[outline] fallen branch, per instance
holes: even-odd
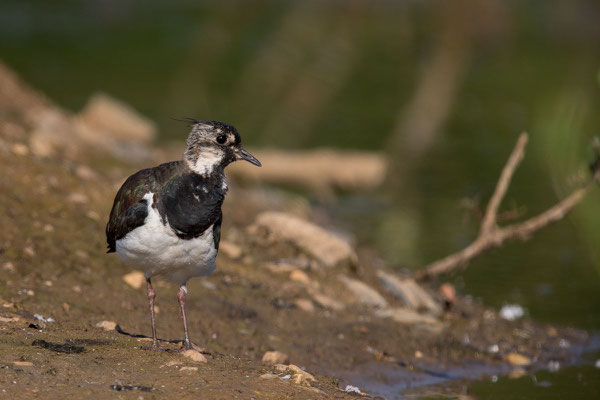
[[[507,239],[519,239],[525,242],[538,230],[554,222],[561,220],[574,206],[578,204],[593,185],[600,180],[600,166],[593,171],[593,179],[584,186],[578,189],[552,207],[536,216],[519,223],[515,223],[504,227],[498,227],[497,222],[498,210],[509,186],[513,175],[523,157],[528,138],[527,133],[522,133],[519,138],[506,164],[503,169],[482,221],[479,235],[469,246],[458,252],[429,264],[416,274],[416,279],[423,280],[464,267],[472,260],[491,248],[500,247]]]

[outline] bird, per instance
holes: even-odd
[[[160,350],[157,340],[154,307],[155,293],[151,281],[156,275],[179,285],[178,298],[184,330],[183,350],[194,348],[189,337],[185,308],[186,286],[189,278],[210,275],[216,268],[215,260],[219,247],[222,219],[222,204],[228,189],[224,170],[227,165],[238,160],[245,160],[259,167],[262,163],[241,147],[241,137],[234,126],[221,122],[208,120],[184,119],[192,127],[186,141],[187,147],[181,159],[138,171],[127,178],[116,194],[106,228],[107,253],[115,253],[129,267],[144,270],[152,330],[152,350]]]

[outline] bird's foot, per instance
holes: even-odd
[[[164,349],[158,346],[158,345],[156,342],[149,346],[141,346],[140,349],[144,350],[161,351],[166,351],[166,349]]]
[[[192,350],[196,351],[200,353],[204,353],[205,351],[205,349],[190,342],[186,343],[184,340],[182,343],[181,341],[181,346],[179,350],[180,352],[184,352],[188,350]]]

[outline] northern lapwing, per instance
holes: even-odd
[[[108,253],[116,252],[121,260],[131,267],[144,271],[147,284],[147,291],[152,328],[153,349],[158,349],[154,310],[155,293],[152,287],[151,277],[160,276],[179,285],[178,299],[184,326],[185,341],[184,349],[191,348],[185,311],[186,283],[192,277],[210,275],[216,268],[215,260],[219,246],[222,217],[221,207],[227,190],[224,168],[233,161],[244,160],[260,167],[261,163],[241,146],[241,137],[233,126],[221,122],[188,119],[192,128],[187,140],[187,146],[182,160],[162,164],[155,167],[141,170],[129,177],[117,192],[106,229]]]

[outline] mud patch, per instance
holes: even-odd
[[[137,385],[133,386],[129,385],[124,385],[116,384],[110,386],[111,389],[117,391],[134,391],[151,392],[152,388],[147,386]]]
[[[37,339],[32,342],[32,346],[44,348],[55,352],[71,354],[75,354],[84,352],[84,347],[75,345],[65,342],[65,344],[61,344],[49,342],[41,339]]]

